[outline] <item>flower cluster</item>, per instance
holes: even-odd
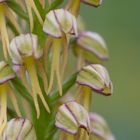
[[[44,0],[0,0],[0,31],[4,57],[2,61],[0,61],[0,140],[59,140],[113,140],[115,139],[105,120],[100,115],[91,112],[92,96],[97,93],[106,96],[112,95],[113,87],[108,71],[103,65],[109,58],[108,48],[104,40],[98,33],[87,31],[79,14],[81,2],[82,3],[97,7],[102,4],[102,0],[68,0],[65,6],[60,8],[63,1],[53,0],[55,1],[48,0],[48,2]],[[74,74],[69,74],[72,72],[69,70],[73,68]],[[71,63],[69,62],[75,60],[77,64]]]

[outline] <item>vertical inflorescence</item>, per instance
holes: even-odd
[[[97,93],[106,96],[112,95],[113,87],[108,71],[103,65],[109,59],[109,54],[107,46],[103,38],[97,33],[91,31],[87,31],[83,22],[80,16],[80,10],[81,2],[96,7],[100,6],[103,0],[68,0],[65,6],[63,8],[61,5],[63,1],[53,0],[35,0],[0,0],[0,39],[3,47],[4,61],[0,61],[0,140],[65,140],[115,140],[106,122],[100,115],[91,112],[93,99],[92,98],[93,94]],[[71,76],[70,72],[70,66],[75,73]],[[74,60],[76,61],[76,67],[74,63],[70,63]],[[72,90],[69,89],[73,86]],[[65,80],[66,77],[69,80]]]

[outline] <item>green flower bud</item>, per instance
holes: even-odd
[[[56,115],[56,124],[55,122],[56,127],[57,127],[63,130],[72,134],[76,134],[78,132],[79,128],[82,128],[86,130],[88,134],[90,131],[90,123],[88,113],[81,105],[73,101],[72,101],[70,102],[69,102],[60,106]]]
[[[103,61],[108,60],[109,56],[108,50],[106,44],[104,40],[99,34],[92,32],[86,31],[88,32],[81,32],[78,37],[76,43],[73,48],[76,55],[81,55],[81,53],[85,60],[87,60],[89,62],[95,63],[97,60],[97,62],[102,60]]]
[[[100,6],[102,4],[102,0],[81,0],[83,3],[96,7]]]
[[[111,95],[113,90],[112,82],[111,81],[108,73],[106,69],[106,68],[99,64],[94,64],[87,66],[83,67],[83,68],[79,73],[77,77],[77,83],[81,85],[89,87],[95,91],[102,94],[106,96]]]
[[[33,126],[29,120],[21,118],[16,118],[18,119],[13,119],[8,122],[6,127],[3,133],[3,139],[1,140],[35,140],[37,139],[36,136],[35,130]]]
[[[13,79],[14,77],[15,79],[15,74],[8,64],[6,62],[2,61],[0,63],[0,84],[2,84],[9,80]]]
[[[103,117],[102,117],[99,115],[95,113],[91,113],[89,114],[90,118],[91,125],[91,129],[92,137],[91,135],[92,139],[90,140],[94,139],[95,140],[115,140],[115,139],[110,130],[106,122]]]
[[[38,44],[38,39],[36,35],[30,34],[21,34],[21,35],[16,37],[11,41],[10,46],[11,56],[13,60],[14,63],[17,64],[23,64],[23,59],[28,57],[32,57],[36,59],[38,59],[43,55],[43,51]]]
[[[43,31],[48,34],[54,37],[62,37],[63,33],[68,34],[73,34],[77,36],[77,24],[76,19],[71,13],[66,10],[62,9],[56,9],[58,10],[53,10],[49,12],[46,16],[45,23],[44,21]]]

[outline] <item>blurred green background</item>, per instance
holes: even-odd
[[[140,1],[136,0],[104,0],[103,5],[98,8],[95,8],[83,5],[81,11],[83,18],[87,23],[87,29],[100,33],[105,39],[108,45],[110,52],[110,59],[107,65],[109,71],[114,85],[114,92],[113,96],[109,97],[104,97],[99,95],[95,95],[94,98],[93,110],[103,115],[107,120],[112,130],[115,135],[117,140],[140,140],[140,80]]]

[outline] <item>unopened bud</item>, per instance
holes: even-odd
[[[110,130],[106,122],[103,117],[102,117],[99,115],[95,113],[91,113],[89,114],[90,118],[91,126],[92,139],[101,140],[115,140],[115,139]]]
[[[97,92],[107,96],[112,94],[113,87],[108,73],[106,69],[106,68],[99,64],[94,64],[87,66],[83,67],[81,71],[79,73],[77,77],[77,83],[81,85],[90,87],[92,89]]]
[[[67,10],[61,9],[56,9],[58,10],[53,10],[49,12],[46,16],[45,23],[44,21],[43,31],[48,34],[54,37],[62,37],[62,33],[69,34],[73,34],[77,36],[77,24],[75,16],[74,16],[69,12]]]
[[[4,131],[3,135],[3,139],[1,140],[35,140],[37,139],[36,136],[35,130],[32,124],[29,120],[21,118],[16,118],[11,120],[10,120],[7,125],[7,126]]]
[[[79,104],[73,101],[71,102],[69,102],[60,106],[56,115],[56,121],[55,125],[59,128],[63,130],[72,134],[76,134],[78,132],[79,128],[82,128],[86,130],[88,134],[90,131],[90,124],[88,112]]]
[[[108,49],[104,40],[99,34],[92,32],[86,31],[88,32],[84,32],[80,33],[78,39],[77,37],[76,45],[74,49],[76,54],[77,54],[81,53],[82,50],[82,56],[83,54],[84,59],[90,62],[94,62],[93,63],[98,60],[98,59],[103,61],[108,60],[109,56]]]

